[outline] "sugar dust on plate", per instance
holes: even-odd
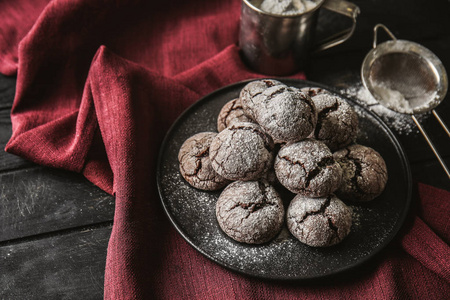
[[[396,112],[380,104],[362,84],[363,83],[358,83],[341,90],[341,94],[342,93],[355,100],[360,105],[369,109],[380,117],[383,121],[387,123],[390,128],[394,130],[401,135],[408,135],[414,133],[418,133],[418,130],[410,115]],[[428,117],[428,114],[421,114],[416,116],[419,122]],[[397,101],[401,101],[401,99],[397,99]]]

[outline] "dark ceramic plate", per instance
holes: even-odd
[[[360,132],[356,142],[373,148],[379,152],[385,160],[388,168],[389,179],[384,193],[371,202],[364,204],[349,204],[353,209],[353,220],[352,231],[340,244],[327,248],[314,248],[304,245],[292,236],[285,226],[279,235],[271,242],[261,245],[247,245],[236,242],[225,235],[218,226],[215,215],[215,204],[220,192],[204,192],[191,187],[187,184],[179,173],[179,167],[177,157],[179,149],[185,140],[196,133],[206,131],[216,131],[217,115],[224,104],[237,96],[242,88],[247,82],[240,82],[218,90],[201,99],[185,111],[174,124],[167,134],[160,152],[157,174],[157,183],[162,203],[172,223],[183,237],[197,250],[220,265],[245,274],[262,278],[299,280],[326,277],[354,268],[369,260],[394,238],[404,221],[411,201],[412,183],[408,162],[402,149],[392,132],[376,115],[348,100],[354,107],[360,118]],[[298,87],[315,86],[325,88],[336,93],[333,89],[314,82],[287,79],[282,81],[289,85]],[[283,192],[286,209],[293,196]]]

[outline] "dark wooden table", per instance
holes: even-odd
[[[78,174],[39,166],[11,154],[0,152],[0,299],[100,299],[103,295],[103,285],[106,251],[114,214],[114,199]],[[306,71],[308,79],[336,87],[355,98],[361,90],[360,68],[364,57],[371,48],[373,35],[372,30],[375,24],[384,23],[399,38],[418,42],[431,49],[441,60],[450,72],[450,2],[446,0],[421,1],[359,1],[354,1],[361,9],[357,29],[353,37],[343,45],[315,55]],[[421,182],[450,191],[450,182],[417,129],[413,126],[406,131],[392,123],[403,116],[389,116],[386,120],[391,123],[391,127],[403,146],[410,162],[414,181]],[[11,134],[10,110],[14,99],[16,78],[0,76],[0,147],[4,148]],[[420,118],[449,166],[450,164],[450,140],[431,115],[425,115]],[[320,20],[321,30],[326,31],[327,26],[338,27],[346,22],[338,17],[323,13]],[[450,125],[450,96],[436,109]],[[372,105],[371,109],[377,111],[377,107]]]

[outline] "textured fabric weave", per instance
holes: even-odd
[[[204,95],[226,85],[245,79],[261,77],[246,68],[240,59],[237,44],[240,1],[178,1],[62,0],[46,1],[17,0],[0,2],[0,72],[7,75],[17,74],[17,89],[11,115],[14,132],[7,146],[8,151],[43,165],[62,168],[82,173],[91,181],[116,197],[115,219],[108,248],[105,276],[105,299],[287,299],[300,298],[323,299],[444,299],[450,294],[450,253],[448,243],[450,239],[450,192],[419,184],[416,193],[419,209],[412,211],[407,225],[395,241],[362,270],[337,280],[305,284],[259,280],[231,272],[205,258],[186,243],[170,224],[162,209],[156,189],[155,170],[157,153],[164,134],[175,119],[184,109]],[[300,72],[292,77],[305,78]]]

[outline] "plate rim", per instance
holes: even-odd
[[[383,120],[376,114],[341,92],[337,88],[313,81],[291,78],[267,77],[269,78],[256,78],[239,81],[222,87],[211,92],[201,97],[185,109],[175,120],[167,131],[161,144],[157,158],[156,179],[158,194],[165,213],[168,218],[177,231],[189,245],[216,264],[225,268],[243,275],[266,280],[289,281],[305,281],[329,278],[358,268],[370,261],[391,243],[398,235],[405,223],[408,214],[411,208],[413,187],[411,168],[405,151],[397,138],[393,132]],[[275,79],[287,84],[298,83],[302,83],[309,87],[319,87],[330,91],[340,96],[352,104],[352,107],[357,107],[375,119],[381,126],[392,142],[395,148],[400,155],[401,161],[406,177],[407,188],[405,208],[399,216],[398,221],[392,229],[391,234],[368,255],[352,264],[347,266],[335,269],[327,274],[317,275],[305,277],[296,277],[290,278],[278,276],[272,276],[265,274],[258,274],[246,272],[216,258],[203,250],[191,240],[180,225],[176,221],[166,206],[163,198],[162,189],[160,185],[162,168],[161,163],[164,152],[169,142],[169,137],[174,129],[183,118],[191,111],[209,99],[214,99],[214,94],[219,94],[228,89],[234,89],[238,86],[257,80],[264,80],[267,79]],[[207,193],[213,193],[209,191],[201,191]]]

